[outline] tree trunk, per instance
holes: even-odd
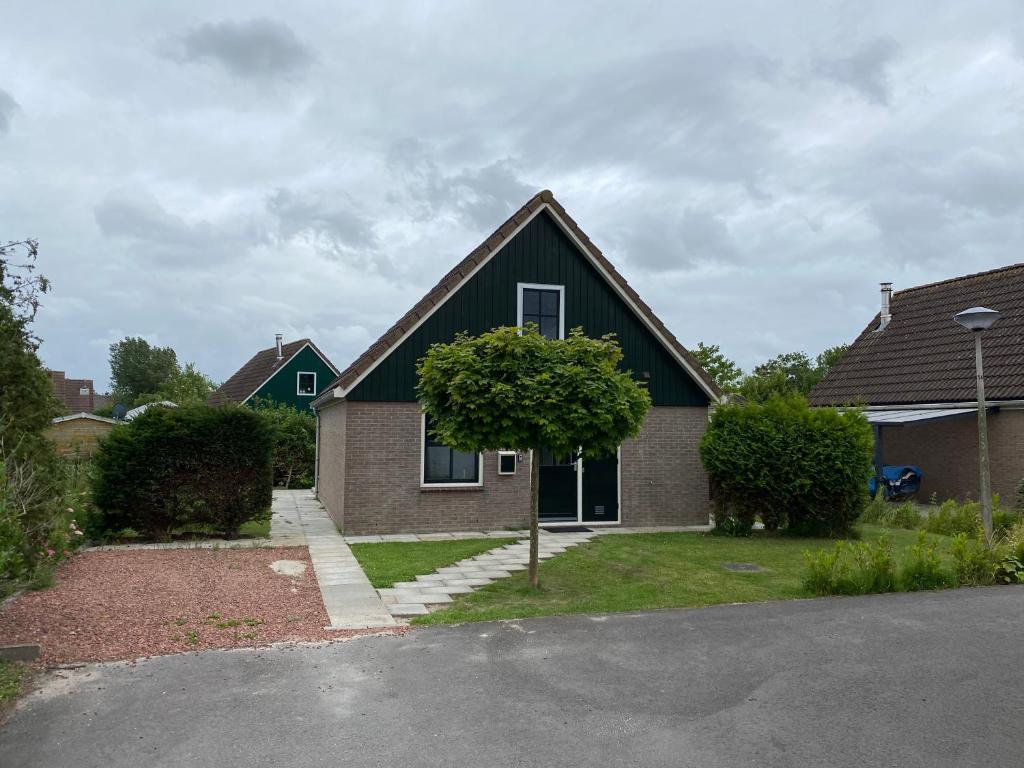
[[[530,472],[531,506],[529,568],[528,573],[530,586],[535,589],[539,587],[539,481],[540,459],[541,452],[539,448],[531,451]]]

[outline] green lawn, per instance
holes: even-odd
[[[422,542],[357,543],[351,545],[352,551],[375,588],[390,588],[394,583],[414,580],[417,575],[425,575],[463,559],[475,556],[487,551],[514,542],[515,538],[486,538],[482,539],[449,540]]]
[[[495,582],[471,594],[458,596],[448,608],[413,619],[414,623],[449,623],[574,613],[600,613],[811,597],[802,586],[804,571],[803,550],[834,546],[834,541],[757,535],[745,539],[690,533],[601,535],[585,545],[577,546],[541,565],[541,589],[535,592],[528,587],[525,571]],[[860,528],[863,540],[873,540],[886,533],[899,560],[906,546],[916,542],[917,532],[864,525]],[[753,563],[763,568],[763,572],[736,572],[724,570],[722,563]],[[948,537],[929,536],[944,548],[949,542]]]

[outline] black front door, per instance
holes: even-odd
[[[618,518],[618,459],[616,454],[606,458],[588,459],[583,462],[583,497],[582,522],[615,522]]]
[[[541,523],[577,521],[577,478],[576,469],[571,456],[557,456],[547,449],[540,451],[539,498],[538,516]]]

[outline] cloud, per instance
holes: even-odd
[[[344,366],[538,189],[549,188],[681,340],[718,343],[745,368],[793,348],[813,353],[853,337],[876,310],[877,281],[891,278],[899,288],[1018,261],[1024,245],[1024,160],[1017,98],[1024,60],[1005,21],[1017,11],[1015,0],[970,4],[940,0],[928,5],[873,3],[751,4],[741,15],[720,4],[613,5],[596,14],[585,0],[515,6],[466,4],[456,14],[429,3],[401,15],[385,4],[363,3],[327,20],[319,4],[295,0],[277,21],[261,17],[271,11],[182,0],[140,15],[123,3],[97,6],[54,0],[6,19],[0,102],[0,233],[41,239],[40,269],[55,285],[38,319],[47,363],[105,381],[107,361],[88,339],[107,339],[111,329],[157,337],[222,380],[278,332],[309,336]],[[164,35],[154,56],[154,28]]]
[[[7,133],[10,129],[11,121],[19,108],[18,104],[14,99],[7,91],[0,89],[0,133]]]
[[[257,18],[244,21],[207,22],[194,27],[177,37],[166,51],[167,55],[181,63],[196,62],[215,62],[234,76],[247,79],[261,79],[295,75],[307,69],[315,57],[287,25],[282,22],[266,18]]]
[[[511,158],[503,158],[478,167],[465,167],[446,172],[441,166],[434,152],[423,142],[413,138],[405,138],[394,143],[388,151],[388,168],[402,182],[407,200],[418,209],[422,218],[431,218],[443,215],[453,215],[466,225],[477,229],[490,231],[521,206],[540,189],[523,181]]]
[[[224,262],[242,257],[247,248],[265,241],[267,235],[258,228],[244,222],[227,217],[223,220],[212,222],[206,220],[190,221],[165,209],[157,199],[147,192],[138,190],[120,190],[108,194],[96,207],[94,213],[96,223],[103,237],[129,245],[133,261],[141,260],[158,264],[163,268],[179,268],[192,267],[213,260]]]
[[[888,68],[900,52],[900,47],[895,40],[888,37],[878,37],[861,45],[848,54],[841,56],[818,56],[813,63],[813,70],[820,75],[852,88],[868,101],[886,107],[890,100],[890,83],[888,75]]]

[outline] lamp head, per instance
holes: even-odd
[[[989,329],[1000,317],[1001,313],[998,311],[979,306],[967,309],[956,314],[953,319],[962,326],[972,331],[977,332]]]

